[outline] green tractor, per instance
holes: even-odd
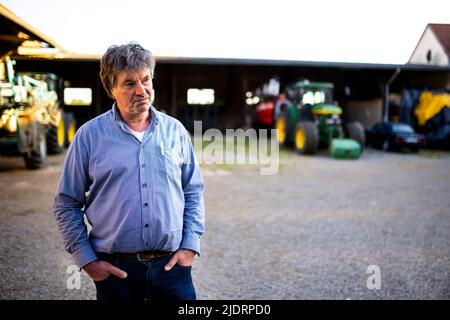
[[[299,154],[315,154],[319,148],[329,148],[333,157],[340,158],[358,158],[361,152],[365,142],[365,137],[364,128],[361,123],[355,121],[346,123],[344,127],[341,120],[342,108],[333,103],[333,84],[322,82],[311,82],[307,80],[303,80],[287,86],[286,91],[287,98],[281,103],[275,104],[274,113],[273,111],[275,127],[278,132],[277,138],[280,144],[294,148]]]

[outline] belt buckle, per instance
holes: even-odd
[[[164,253],[166,252],[155,251],[157,252],[137,252],[136,255],[138,261],[142,261],[154,259],[162,257],[166,255],[171,255],[171,253],[170,252]],[[142,259],[141,254],[145,255],[145,258],[143,258]]]
[[[138,252],[136,253],[137,259],[137,260],[141,262],[146,260],[148,259],[142,259],[140,255],[142,253]]]
[[[159,256],[155,253],[151,252],[137,252],[136,254],[138,262],[139,261],[144,261],[153,259],[158,257]],[[145,256],[145,258],[143,258],[142,259],[141,254]]]

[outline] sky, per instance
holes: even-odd
[[[358,0],[270,0],[249,1],[243,0],[216,1],[212,0],[75,0],[0,0],[1,3],[21,18],[57,42],[68,51],[78,53],[103,54],[110,45],[137,41],[158,56],[237,58],[369,63],[402,64],[407,62],[428,23],[450,23],[450,1],[446,0]]]

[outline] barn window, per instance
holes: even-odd
[[[187,90],[187,103],[190,105],[210,105],[214,104],[215,100],[215,94],[214,89],[205,89],[191,88]]]
[[[86,106],[88,106],[92,104],[92,89],[90,88],[65,88],[64,91],[64,101],[65,105]]]

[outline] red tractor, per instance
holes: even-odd
[[[251,121],[251,126],[256,129],[263,128],[269,129],[274,127],[275,121],[274,114],[274,110],[278,110],[282,104],[287,104],[288,102],[285,94],[280,92],[280,84],[278,78],[272,78],[265,84],[262,87],[258,88],[253,92],[247,92],[246,104],[250,107]]]

